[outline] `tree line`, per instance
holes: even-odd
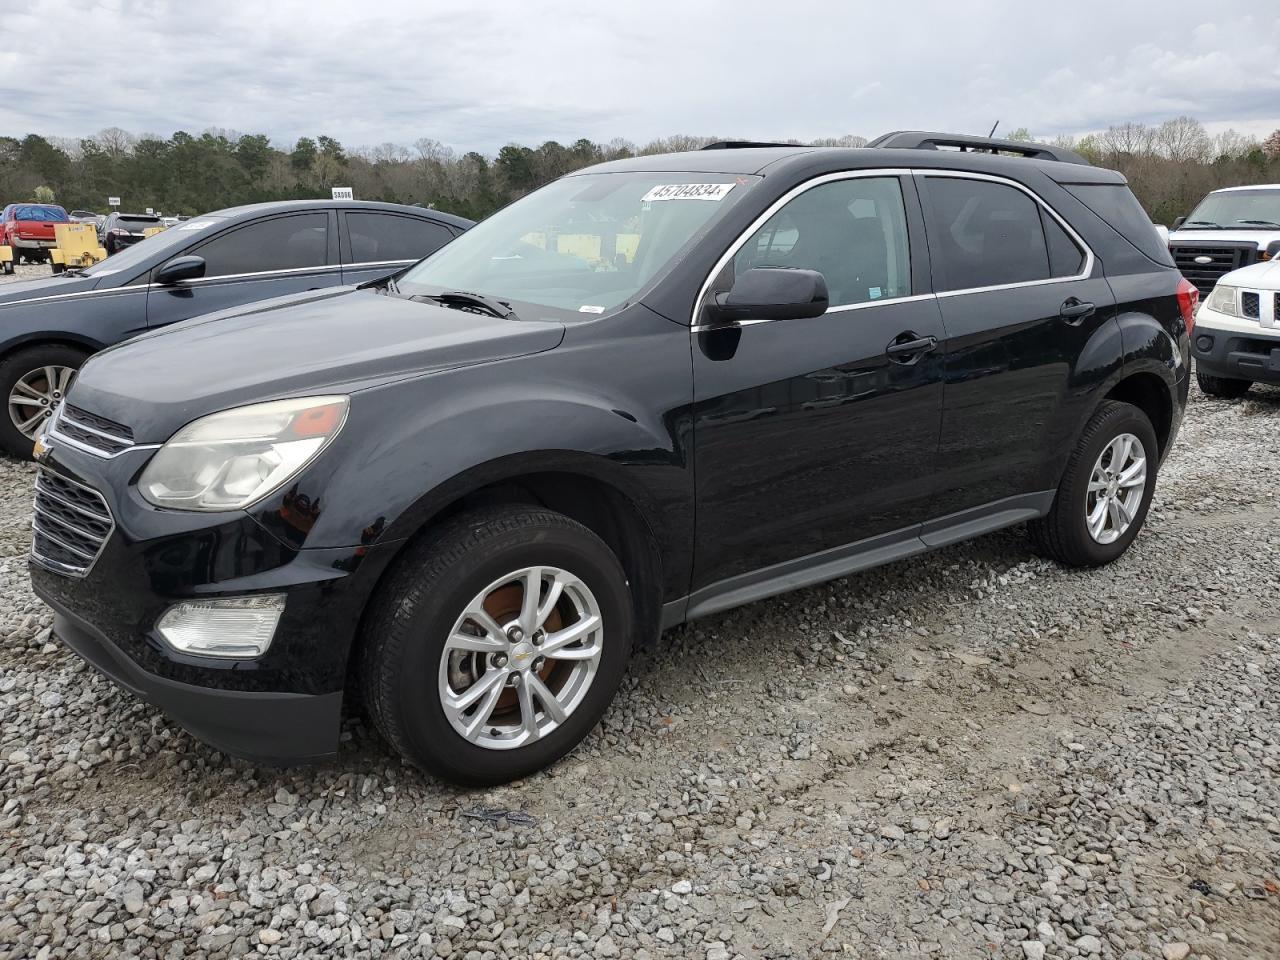
[[[243,203],[328,196],[332,186],[351,186],[357,198],[420,204],[479,219],[546,182],[585,166],[607,160],[699,148],[718,137],[674,136],[639,145],[619,138],[602,144],[584,138],[568,145],[550,140],[536,147],[508,144],[492,156],[473,151],[460,153],[432,138],[421,138],[409,146],[389,143],[349,150],[331,136],[302,137],[286,149],[272,144],[268,136],[213,129],[195,135],[180,131],[167,138],[148,134],[138,136],[113,126],[82,140],[40,136],[0,136],[0,202],[52,199],[68,208],[106,212],[107,196],[120,196],[126,212],[153,208],[168,214],[196,214]],[[1185,213],[1209,190],[1234,185],[1280,181],[1280,129],[1262,141],[1229,131],[1211,137],[1193,117],[1178,117],[1157,125],[1127,122],[1081,138],[1055,138],[1053,144],[1073,148],[1096,164],[1122,171],[1153,220],[1164,224]],[[863,146],[866,138],[851,135],[812,141],[823,146]],[[1010,139],[1035,140],[1029,129],[1021,128],[1008,135]]]

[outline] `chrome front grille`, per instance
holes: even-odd
[[[89,572],[104,548],[115,526],[109,507],[99,493],[88,487],[53,474],[43,469],[37,475],[33,522],[32,559],[44,567],[67,576],[82,577]]]
[[[1177,266],[1184,276],[1198,288],[1203,298],[1208,296],[1219,278],[1229,272],[1254,262],[1257,256],[1257,248],[1253,246],[1235,246],[1223,243],[1180,243],[1176,241],[1170,244],[1170,251]]]
[[[50,438],[65,440],[75,446],[102,457],[113,457],[134,446],[133,432],[129,427],[85,411],[70,404],[63,404],[50,427]]]
[[[1260,297],[1259,293],[1251,291],[1244,291],[1241,295],[1241,311],[1244,317],[1252,319],[1259,319],[1260,313]]]

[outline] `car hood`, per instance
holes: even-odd
[[[1280,290],[1280,260],[1256,263],[1225,274],[1218,282],[1226,285],[1239,286],[1268,290]]]
[[[64,275],[0,284],[0,309],[9,304],[77,293],[83,293],[94,289],[100,281],[101,277],[88,277],[70,276]]]
[[[1280,238],[1280,229],[1260,229],[1237,230],[1228,228],[1219,230],[1183,229],[1171,232],[1169,239],[1170,244],[1181,243],[1194,244],[1204,242],[1213,242],[1255,246],[1259,249],[1265,249],[1269,243]]]
[[[181,426],[208,413],[269,399],[358,390],[387,380],[531,354],[555,348],[563,337],[564,327],[559,322],[507,320],[378,294],[373,291],[344,287],[274,299],[200,317],[149,333],[95,355],[84,365],[68,397],[68,403],[132,427],[137,443],[162,442]]]

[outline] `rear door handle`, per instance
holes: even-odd
[[[890,358],[896,362],[907,364],[913,363],[922,355],[935,349],[937,345],[937,338],[932,336],[920,337],[912,332],[903,332],[886,347],[886,352]]]
[[[1081,301],[1074,297],[1065,300],[1060,308],[1060,317],[1071,325],[1077,325],[1096,311],[1095,303]]]

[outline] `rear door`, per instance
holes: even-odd
[[[1085,243],[1051,207],[1024,185],[988,175],[929,171],[916,173],[925,209],[934,281],[946,331],[944,412],[938,464],[940,489],[932,513],[941,516],[1053,489],[1058,482],[1050,466],[1073,440],[1077,417],[1065,415],[1077,394],[1093,384],[1081,362],[1090,341],[1105,325],[1115,323],[1114,298],[1101,266]]]
[[[343,284],[360,283],[392,274],[427,256],[451,240],[456,235],[451,229],[429,218],[394,212],[348,210],[343,212],[342,261]]]
[[[910,179],[890,171],[866,171],[823,178],[797,191],[743,239],[706,294],[730,287],[734,276],[754,266],[817,269],[827,280],[831,306],[823,317],[757,322],[694,329],[695,439],[697,507],[697,548],[693,590],[786,561],[815,562],[814,554],[888,534],[895,540],[908,539],[927,512],[933,488],[942,405],[942,327],[937,302],[929,292],[923,225]]]
[[[341,276],[337,256],[336,213],[327,209],[270,216],[228,229],[181,252],[205,258],[207,266],[204,277],[171,285],[151,287],[148,296],[147,326],[154,327],[243,304],[340,284]]]

